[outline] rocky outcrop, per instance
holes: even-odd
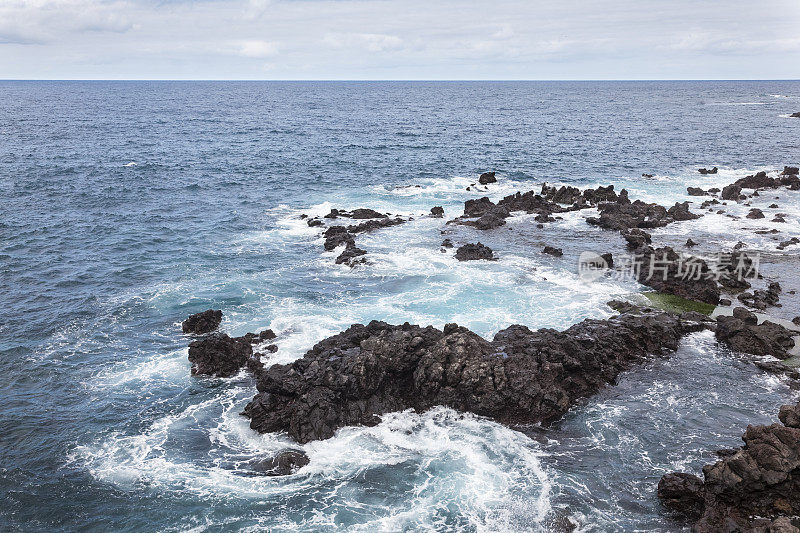
[[[658,494],[665,506],[699,517],[692,529],[698,533],[749,531],[765,533],[781,531],[786,532],[796,530],[787,518],[800,514],[800,403],[781,407],[779,416],[780,424],[748,426],[743,436],[744,446],[734,450],[719,451],[720,460],[703,468],[703,479],[686,474],[666,474],[659,483]]]
[[[183,333],[192,334],[204,334],[216,330],[222,321],[222,311],[218,310],[208,309],[208,310],[191,315],[187,319],[182,322],[182,329]]]
[[[707,191],[697,187],[688,187],[687,189],[687,193],[691,196],[703,196],[708,194]]]
[[[192,375],[210,375],[220,377],[229,377],[237,374],[240,369],[245,366],[253,354],[251,343],[241,338],[234,339],[223,333],[215,333],[189,344],[188,360],[192,363],[191,371]]]
[[[737,200],[741,195],[742,187],[734,184],[730,184],[722,188],[721,197],[724,200]]]
[[[639,282],[658,291],[676,295],[686,299],[716,305],[720,298],[720,291],[706,262],[699,257],[688,255],[681,255],[669,246],[656,249],[646,246],[636,250],[636,258],[640,266],[638,278]]]
[[[486,185],[492,183],[496,183],[497,181],[495,174],[495,172],[485,172],[480,175],[478,182],[482,185]]]
[[[718,172],[718,168],[716,166],[711,169],[703,168],[698,169],[698,172],[703,175],[711,174],[715,174]]]
[[[743,293],[738,296],[738,300],[749,307],[764,311],[768,306],[780,306],[779,301],[781,290],[780,284],[776,282],[770,282],[766,290],[756,290],[751,293]]]
[[[244,414],[251,419],[251,427],[260,432],[286,431],[290,437],[301,443],[331,437],[338,428],[349,425],[375,425],[381,414],[411,408],[421,412],[439,405],[486,416],[507,424],[546,422],[561,417],[578,398],[589,396],[615,380],[619,373],[652,354],[675,350],[682,334],[705,327],[694,315],[684,318],[668,313],[630,307],[624,314],[605,320],[586,320],[562,332],[546,329],[536,331],[517,325],[501,330],[491,342],[456,324],[449,324],[442,330],[405,324],[396,326],[374,321],[365,326],[358,324],[317,344],[301,359],[287,365],[273,365],[258,380],[258,395],[246,406]]]
[[[492,249],[479,242],[475,244],[469,243],[457,248],[455,256],[458,261],[480,260],[490,260],[494,258]]]
[[[345,226],[340,225],[330,226],[323,232],[325,251],[332,251],[343,244],[345,248],[335,260],[335,264],[345,264],[352,267],[365,262],[364,255],[368,252],[356,246],[354,234],[366,232],[397,225],[404,223],[405,219],[398,217],[392,218],[368,209],[357,209],[346,215],[355,218],[365,218],[370,219],[357,224]],[[343,212],[334,209],[331,213],[337,216],[344,216]],[[373,217],[374,213],[381,217]]]
[[[701,216],[690,212],[688,202],[678,203],[668,209],[655,203],[647,203],[637,200],[633,202],[628,201],[627,193],[624,197],[620,196],[616,202],[606,202],[598,205],[599,217],[586,218],[588,223],[604,228],[620,231],[629,230],[634,228],[647,229],[662,227],[676,221],[696,219]]]
[[[794,333],[780,325],[767,320],[759,324],[756,316],[741,306],[734,309],[733,316],[720,316],[717,320],[717,325],[715,333],[717,340],[729,346],[736,351],[760,356],[770,355],[783,360],[789,356],[788,352],[795,344],[793,337]]]
[[[434,206],[436,207],[431,208],[430,213],[432,217],[438,218],[442,218],[444,215],[444,211],[443,207],[439,206]]]

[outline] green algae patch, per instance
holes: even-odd
[[[698,312],[707,315],[711,315],[716,306],[714,305],[687,299],[671,294],[656,292],[646,292],[642,294],[648,298],[653,306],[669,312],[680,313],[691,311]]]

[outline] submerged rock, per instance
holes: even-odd
[[[800,514],[800,404],[781,406],[779,418],[782,424],[748,426],[743,436],[744,446],[738,449],[720,451],[721,460],[703,467],[703,480],[687,474],[666,474],[659,483],[658,495],[666,505],[678,510],[688,510],[690,516],[696,514],[698,501],[701,515],[693,527],[693,531],[700,533],[747,531],[752,532],[786,532],[796,530],[787,518]]]
[[[222,310],[217,310],[209,309],[205,311],[191,315],[187,319],[182,322],[182,329],[183,333],[198,334],[204,334],[216,330],[222,321]]]
[[[295,449],[283,450],[275,456],[263,460],[256,463],[252,466],[253,470],[268,476],[281,476],[294,474],[303,467],[309,464],[310,460],[304,451]]]
[[[559,257],[563,256],[563,252],[562,249],[549,246],[545,246],[543,250],[543,253],[557,257]]]
[[[479,242],[477,244],[469,243],[457,248],[455,256],[458,261],[478,260],[489,260],[493,259],[493,250]]]
[[[652,354],[675,350],[682,335],[704,326],[693,320],[683,321],[678,315],[631,307],[627,312],[608,320],[586,320],[561,332],[550,329],[532,331],[523,326],[515,325],[498,332],[491,342],[454,323],[441,330],[404,324],[396,327],[376,320],[365,326],[358,324],[317,344],[301,359],[287,365],[272,365],[258,380],[258,395],[246,406],[245,413],[251,420],[251,427],[260,432],[284,431],[300,443],[331,437],[338,428],[349,425],[375,425],[381,414],[411,408],[421,412],[436,406],[445,406],[490,417],[507,424],[546,422],[562,416],[578,398],[585,397],[614,381],[619,373]]]
[[[248,360],[253,354],[251,343],[241,338],[234,339],[223,333],[215,333],[189,344],[188,360],[192,362],[191,375],[211,375],[219,377],[229,377],[235,375],[240,369],[246,365]]]

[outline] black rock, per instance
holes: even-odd
[[[685,246],[690,247],[698,246],[697,245],[697,243],[690,238],[686,240]]]
[[[352,211],[351,218],[356,219],[364,219],[383,218],[387,218],[387,215],[376,211],[372,209],[364,208],[360,208]]]
[[[300,469],[311,462],[305,452],[301,450],[290,449],[282,451],[275,456],[261,461],[253,465],[253,470],[269,476],[281,476],[294,474]]]
[[[776,247],[780,250],[782,250],[789,246],[800,244],[800,240],[796,237],[792,237],[791,239],[784,241],[780,242],[780,244]]]
[[[766,320],[761,324],[757,324],[757,317],[743,308],[739,307],[734,310],[734,316],[721,316],[717,318],[717,327],[715,333],[717,340],[726,344],[736,351],[756,355],[771,355],[779,359],[784,359],[789,356],[787,352],[795,345],[792,332],[780,325]]]
[[[487,172],[482,174],[481,174],[478,181],[481,185],[484,185],[497,182],[497,180],[495,176],[495,172]]]
[[[699,503],[700,517],[691,529],[697,533],[737,532],[768,533],[788,533],[797,531],[788,518],[800,514],[800,416],[800,404],[781,406],[779,417],[782,424],[748,426],[742,438],[744,446],[734,450],[722,450],[717,462],[703,467],[703,480],[684,474],[667,474],[659,484],[658,494],[665,504],[677,510],[686,511],[692,519],[696,518]]]
[[[741,193],[742,188],[734,184],[726,186],[722,189],[721,196],[722,200],[737,200]]]
[[[316,227],[323,226],[323,221],[317,218],[312,218],[314,219],[309,219],[306,224],[310,227]]]
[[[702,168],[698,169],[699,173],[704,175],[709,174],[715,174],[719,171],[717,167],[713,167],[713,168],[709,170],[710,169]]]
[[[704,504],[704,492],[703,481],[697,476],[685,473],[671,473],[663,476],[658,483],[657,492],[659,498],[665,506],[683,513],[687,515],[699,517],[702,512]]]
[[[233,339],[223,333],[215,333],[189,344],[188,360],[192,362],[191,374],[196,375],[213,375],[219,377],[229,377],[234,375],[247,364],[248,359],[253,353],[251,343],[241,339]]]
[[[687,191],[690,196],[703,196],[708,194],[706,191],[700,188],[696,187],[689,187],[688,186]]]
[[[443,207],[439,206],[434,206],[436,207],[431,208],[430,212],[431,216],[438,218],[442,218],[444,215],[444,211]]]
[[[543,253],[551,255],[556,257],[560,257],[564,255],[563,254],[562,249],[549,246],[545,246],[543,250]]]
[[[338,264],[345,264],[352,267],[360,263],[364,263],[364,258],[360,256],[366,255],[366,251],[357,247],[353,244],[348,244],[344,251],[336,258],[335,263]]]
[[[453,244],[451,240],[452,239],[446,238],[441,244],[442,247],[447,248],[453,248]]]
[[[746,217],[746,218],[751,219],[758,219],[765,218],[765,216],[761,210],[757,208],[754,208],[750,210],[750,211]]]
[[[784,169],[781,174],[785,176],[789,176],[792,175],[797,176],[800,172],[800,167],[797,167],[785,166]]]
[[[705,326],[694,320],[684,322],[678,315],[647,309],[636,309],[606,320],[586,320],[562,332],[549,329],[533,331],[524,326],[515,325],[498,332],[491,342],[455,324],[447,324],[443,330],[406,324],[395,326],[375,321],[365,326],[358,324],[315,345],[303,358],[286,365],[272,365],[258,379],[258,395],[244,408],[253,429],[262,432],[286,431],[290,437],[301,443],[331,437],[338,428],[349,425],[376,425],[381,414],[413,408],[420,413],[437,405],[492,418],[506,424],[547,422],[559,418],[579,399],[589,396],[616,379],[620,373],[652,354],[675,350],[683,334]]]
[[[460,261],[477,260],[489,260],[493,259],[493,250],[479,242],[477,244],[469,243],[458,248],[455,255],[456,259]]]
[[[217,329],[222,320],[222,310],[217,310],[209,309],[205,311],[191,315],[187,319],[182,322],[182,329],[183,333],[200,334],[208,333]]]

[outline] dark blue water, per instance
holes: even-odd
[[[358,239],[370,253],[371,264],[351,271],[322,252],[318,233],[297,217],[302,213],[324,214],[332,207],[370,207],[414,216],[442,204],[449,219],[459,214],[465,198],[538,188],[541,181],[628,186],[633,196],[665,203],[684,199],[686,184],[698,184],[697,166],[720,166],[720,174],[702,183],[727,183],[749,172],[799,162],[800,120],[786,117],[800,108],[800,82],[209,83],[191,82],[0,82],[0,373],[0,530],[387,530],[549,530],[559,508],[589,530],[682,529],[661,511],[652,493],[659,474],[675,468],[699,469],[714,448],[735,445],[747,423],[771,420],[789,389],[702,338],[688,340],[673,361],[633,372],[625,383],[581,407],[539,441],[484,420],[444,411],[391,415],[377,428],[344,429],[335,439],[305,446],[313,462],[301,474],[282,479],[246,477],[247,462],[288,445],[287,437],[252,434],[238,413],[255,390],[246,374],[229,380],[191,378],[179,320],[206,307],[223,308],[225,330],[235,334],[271,327],[280,335],[274,361],[291,361],[319,340],[355,322],[377,319],[438,325],[455,321],[487,336],[512,323],[563,328],[587,316],[606,316],[602,302],[638,289],[610,280],[587,287],[578,284],[573,263],[538,255],[543,243],[563,245],[567,259],[592,244],[608,251],[622,246],[618,237],[586,225],[581,215],[566,218],[543,235],[521,216],[506,233],[478,234],[470,228],[446,228],[455,240],[483,240],[500,252],[500,262],[462,265],[438,249],[444,222],[425,218]],[[739,240],[720,219],[705,217],[689,226],[721,246]],[[501,182],[487,192],[466,191],[479,172],[496,169]],[[784,206],[793,218],[800,210],[799,197]],[[718,379],[733,385],[717,391]]]

